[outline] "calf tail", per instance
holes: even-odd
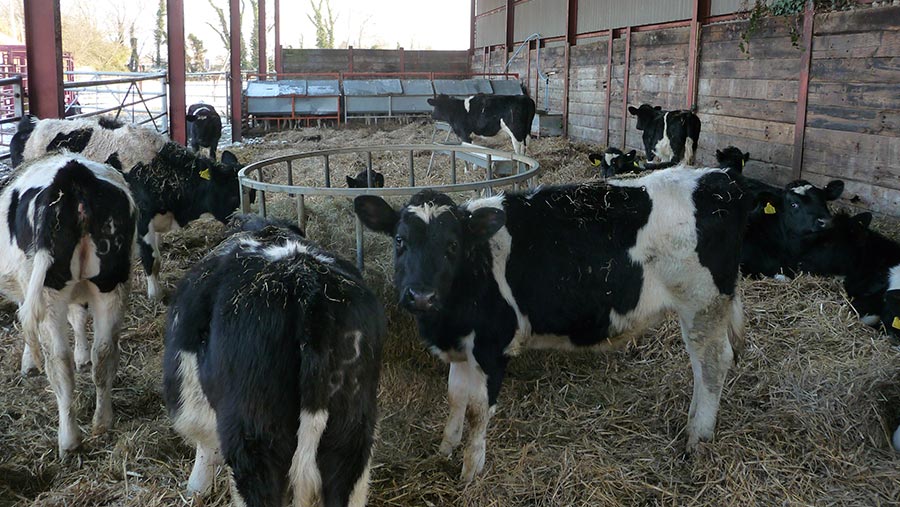
[[[39,336],[41,323],[46,315],[46,305],[42,295],[47,272],[53,263],[53,258],[50,252],[42,249],[38,251],[33,260],[31,273],[23,304],[19,308],[18,316],[23,328],[25,340],[30,349],[33,363],[42,369],[43,365]]]
[[[734,361],[736,365],[745,347],[745,335],[743,307],[740,295],[736,290],[735,294],[732,300],[730,320],[728,330],[728,336],[734,355]]]

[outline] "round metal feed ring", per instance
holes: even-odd
[[[540,164],[533,158],[499,150],[471,145],[419,144],[365,146],[345,148],[337,148],[299,153],[267,159],[252,163],[240,170],[238,174],[241,188],[241,210],[245,213],[251,212],[250,193],[252,189],[257,191],[258,214],[266,216],[266,193],[284,193],[297,201],[298,222],[303,226],[305,222],[304,196],[342,196],[351,198],[361,195],[394,196],[411,196],[428,187],[444,193],[477,190],[485,190],[487,195],[492,195],[494,187],[512,186],[516,188],[523,183],[530,184],[540,171]],[[365,153],[367,157],[366,170],[372,171],[372,152],[408,152],[408,168],[409,186],[385,188],[348,188],[332,186],[331,177],[330,157],[336,155]],[[441,154],[450,156],[451,184],[416,186],[415,175],[414,153],[430,150],[432,163],[435,155]],[[324,186],[311,187],[293,185],[293,160],[321,158]],[[457,183],[456,170],[458,161],[486,169],[486,178],[480,182]],[[286,184],[263,182],[263,168],[286,162]],[[357,263],[362,270],[363,260],[362,225],[357,217],[356,222]],[[509,172],[511,165],[514,170],[512,174],[494,177],[495,168],[501,165]],[[429,172],[433,164],[429,163]]]

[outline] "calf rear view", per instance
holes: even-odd
[[[257,231],[239,233],[229,238],[197,264],[182,281],[169,313],[164,360],[164,398],[176,430],[196,446],[196,460],[188,484],[189,492],[207,492],[217,464],[227,463],[235,479],[232,494],[234,506],[282,506],[288,488],[293,491],[294,505],[364,506],[367,494],[370,456],[376,419],[376,395],[380,365],[381,341],[385,332],[384,312],[354,266],[324,251],[288,229],[269,226]]]
[[[201,147],[208,148],[210,158],[216,159],[216,150],[221,136],[222,126],[220,115],[216,111],[214,107],[207,104],[199,103],[190,105],[186,118],[188,125],[188,143],[194,152],[198,152]]]
[[[128,286],[135,233],[137,209],[123,178],[114,168],[70,154],[58,154],[39,159],[22,167],[0,197],[0,293],[19,304],[19,314],[31,361],[38,365],[43,351],[47,374],[58,403],[59,417],[58,447],[61,458],[81,444],[81,433],[71,407],[74,395],[73,360],[65,327],[69,305],[88,303],[94,318],[94,341],[91,353],[93,379],[97,389],[93,428],[95,435],[104,432],[112,425],[111,389],[118,363],[118,334],[129,291]]]

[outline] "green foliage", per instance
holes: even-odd
[[[748,24],[746,29],[741,33],[739,47],[743,53],[749,53],[749,45],[751,37],[761,29],[763,19],[770,16],[783,17],[785,22],[789,29],[789,34],[793,46],[799,48],[799,43],[802,36],[801,20],[808,1],[813,4],[814,11],[818,13],[845,10],[849,9],[857,5],[857,0],[754,0],[753,6],[748,9]]]
[[[316,4],[315,0],[310,0],[310,5],[313,11],[313,15],[306,15],[316,30],[316,47],[321,48],[334,48],[334,27],[337,18],[333,15],[329,0],[319,0]],[[325,11],[323,11],[323,1],[325,4]]]
[[[160,0],[156,16],[156,25],[154,29],[154,35],[155,49],[156,51],[154,63],[156,67],[162,67],[161,49],[162,45],[167,43],[167,23],[166,0]]]
[[[204,72],[206,69],[206,50],[202,42],[197,36],[192,33],[190,33],[187,38],[188,45],[187,50],[186,66],[188,72]]]

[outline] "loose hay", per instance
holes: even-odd
[[[380,506],[835,505],[887,505],[900,499],[897,455],[890,448],[890,434],[900,419],[900,370],[897,349],[856,319],[838,281],[802,276],[788,282],[743,280],[748,345],[726,383],[716,438],[691,460],[682,456],[692,374],[676,322],[670,318],[627,351],[607,355],[528,352],[512,362],[488,435],[486,474],[465,489],[456,482],[461,464],[458,453],[448,461],[436,455],[446,412],[446,366],[422,350],[411,318],[397,308],[391,286],[392,270],[388,238],[366,233],[367,281],[386,304],[389,326],[379,398],[381,413],[369,505]],[[84,506],[89,505],[150,506],[201,504],[182,495],[194,454],[170,428],[159,392],[165,309],[144,298],[144,278],[136,264],[132,300],[121,342],[122,360],[114,390],[116,426],[108,435],[87,440],[82,451],[62,464],[55,456],[56,408],[45,377],[19,378],[18,369],[22,344],[12,325],[14,306],[0,307],[0,505]],[[430,126],[415,123],[401,127],[316,129],[270,134],[264,142],[231,148],[245,161],[304,150],[361,144],[414,143],[430,141]],[[211,249],[224,234],[221,225],[202,221],[165,238],[163,281],[171,289],[187,268]],[[349,199],[310,199],[309,237],[352,259],[354,245],[352,208]],[[585,158],[590,147],[551,138],[530,141],[529,153],[536,156],[546,171],[541,180],[546,183],[584,180],[596,174]],[[76,409],[81,424],[88,425],[94,399],[88,373],[79,373]],[[374,159],[391,186],[406,183],[404,156],[393,162],[388,156]],[[228,506],[227,480],[222,473],[204,506]],[[334,169],[334,184],[358,170],[360,161],[355,155]],[[268,210],[280,216],[291,216],[292,203],[274,198]],[[897,238],[898,221],[880,218],[877,226]],[[314,132],[324,136],[320,143],[298,141]],[[418,154],[415,161],[423,174],[428,154]],[[500,137],[495,145],[508,147]]]

